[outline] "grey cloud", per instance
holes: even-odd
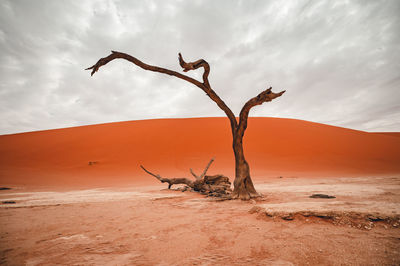
[[[253,109],[251,115],[295,118],[372,131],[400,131],[400,36],[400,2],[394,1],[144,1],[21,1],[4,1],[0,2],[0,109],[1,117],[0,134],[117,121],[169,117],[223,116],[223,112],[200,90],[192,85],[169,76],[148,72],[121,60],[110,63],[92,78],[84,69],[114,50],[129,53],[146,62],[180,71],[176,54],[181,51],[187,60],[207,59],[211,66],[210,80],[215,90],[237,115],[245,101],[271,85],[275,90],[286,89],[287,93],[277,100]],[[202,73],[187,73],[199,79]]]

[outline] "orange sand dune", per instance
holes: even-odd
[[[377,132],[374,134],[382,134],[395,137],[400,137],[400,132]]]
[[[231,145],[231,134],[228,118],[193,118],[189,119],[160,119],[112,123],[0,136],[0,185],[80,185],[84,186],[119,185],[133,182],[154,184],[156,180],[142,171],[138,166],[142,164],[150,170],[165,176],[176,177],[189,176],[189,168],[193,168],[195,172],[200,172],[211,157],[216,157],[216,161],[210,169],[209,173],[223,173],[232,178],[234,173],[234,160]],[[246,158],[250,164],[253,177],[258,180],[269,177],[322,176],[352,176],[393,174],[400,173],[400,138],[389,135],[370,133],[299,120],[275,118],[250,118],[244,141]]]

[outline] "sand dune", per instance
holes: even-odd
[[[188,176],[190,167],[199,173],[211,157],[217,157],[209,173],[224,173],[232,178],[234,165],[229,124],[228,118],[193,118],[189,119],[163,119],[121,122],[0,136],[0,177],[1,185],[11,184],[16,185],[80,185],[85,186],[120,185],[126,183],[155,183],[154,179],[141,171],[139,164],[145,165],[148,169],[166,176]],[[244,141],[246,156],[250,164],[253,177],[257,179],[280,176],[288,177],[301,176],[342,176],[383,175],[400,173],[400,139],[397,134],[369,133],[299,120],[274,118],[250,118]]]
[[[234,165],[229,124],[227,118],[200,118],[196,119],[172,119],[123,122],[0,136],[0,186],[14,189],[0,191],[0,227],[0,263],[15,265],[73,265],[77,264],[112,265],[346,265],[399,265],[399,207],[400,139],[396,134],[370,133],[297,120],[272,118],[250,118],[244,142],[245,150],[257,191],[266,196],[253,201],[220,201],[192,192],[173,191],[140,170],[139,163],[165,176],[189,176],[189,167],[200,173],[211,157],[217,157],[208,173],[223,173],[232,178]],[[316,192],[336,196],[332,199],[317,199],[308,197]]]
[[[381,134],[389,136],[398,137],[400,137],[400,132],[377,132],[374,134]]]

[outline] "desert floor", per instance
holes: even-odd
[[[85,190],[32,189],[20,187],[0,191],[0,234],[1,264],[12,265],[238,265],[400,265],[400,176],[385,177],[341,178],[320,179],[316,178],[274,178],[254,182],[258,191],[264,194],[264,198],[254,201],[218,201],[193,192],[168,191],[164,185],[154,182],[155,186],[141,186],[109,187]],[[316,192],[336,196],[331,199],[308,198]]]

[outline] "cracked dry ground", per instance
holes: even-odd
[[[305,208],[326,208],[330,210],[348,208],[352,211],[369,211],[374,211],[381,206],[380,211],[392,213],[399,209],[399,178],[383,179],[334,179],[324,180],[287,178],[255,184],[266,196],[263,201],[252,202],[230,201],[216,202],[195,193],[163,190],[163,186],[136,188],[81,190],[66,192],[33,192],[17,189],[0,193],[1,200],[14,200],[17,204],[0,207],[0,234],[1,264],[10,265],[230,265],[400,265],[400,230],[395,225],[376,222],[370,230],[360,229],[355,226],[335,224],[325,219],[314,218],[288,220],[276,219],[257,213],[248,212],[255,206],[274,211],[298,211]],[[336,194],[335,201],[307,198],[312,192]]]

